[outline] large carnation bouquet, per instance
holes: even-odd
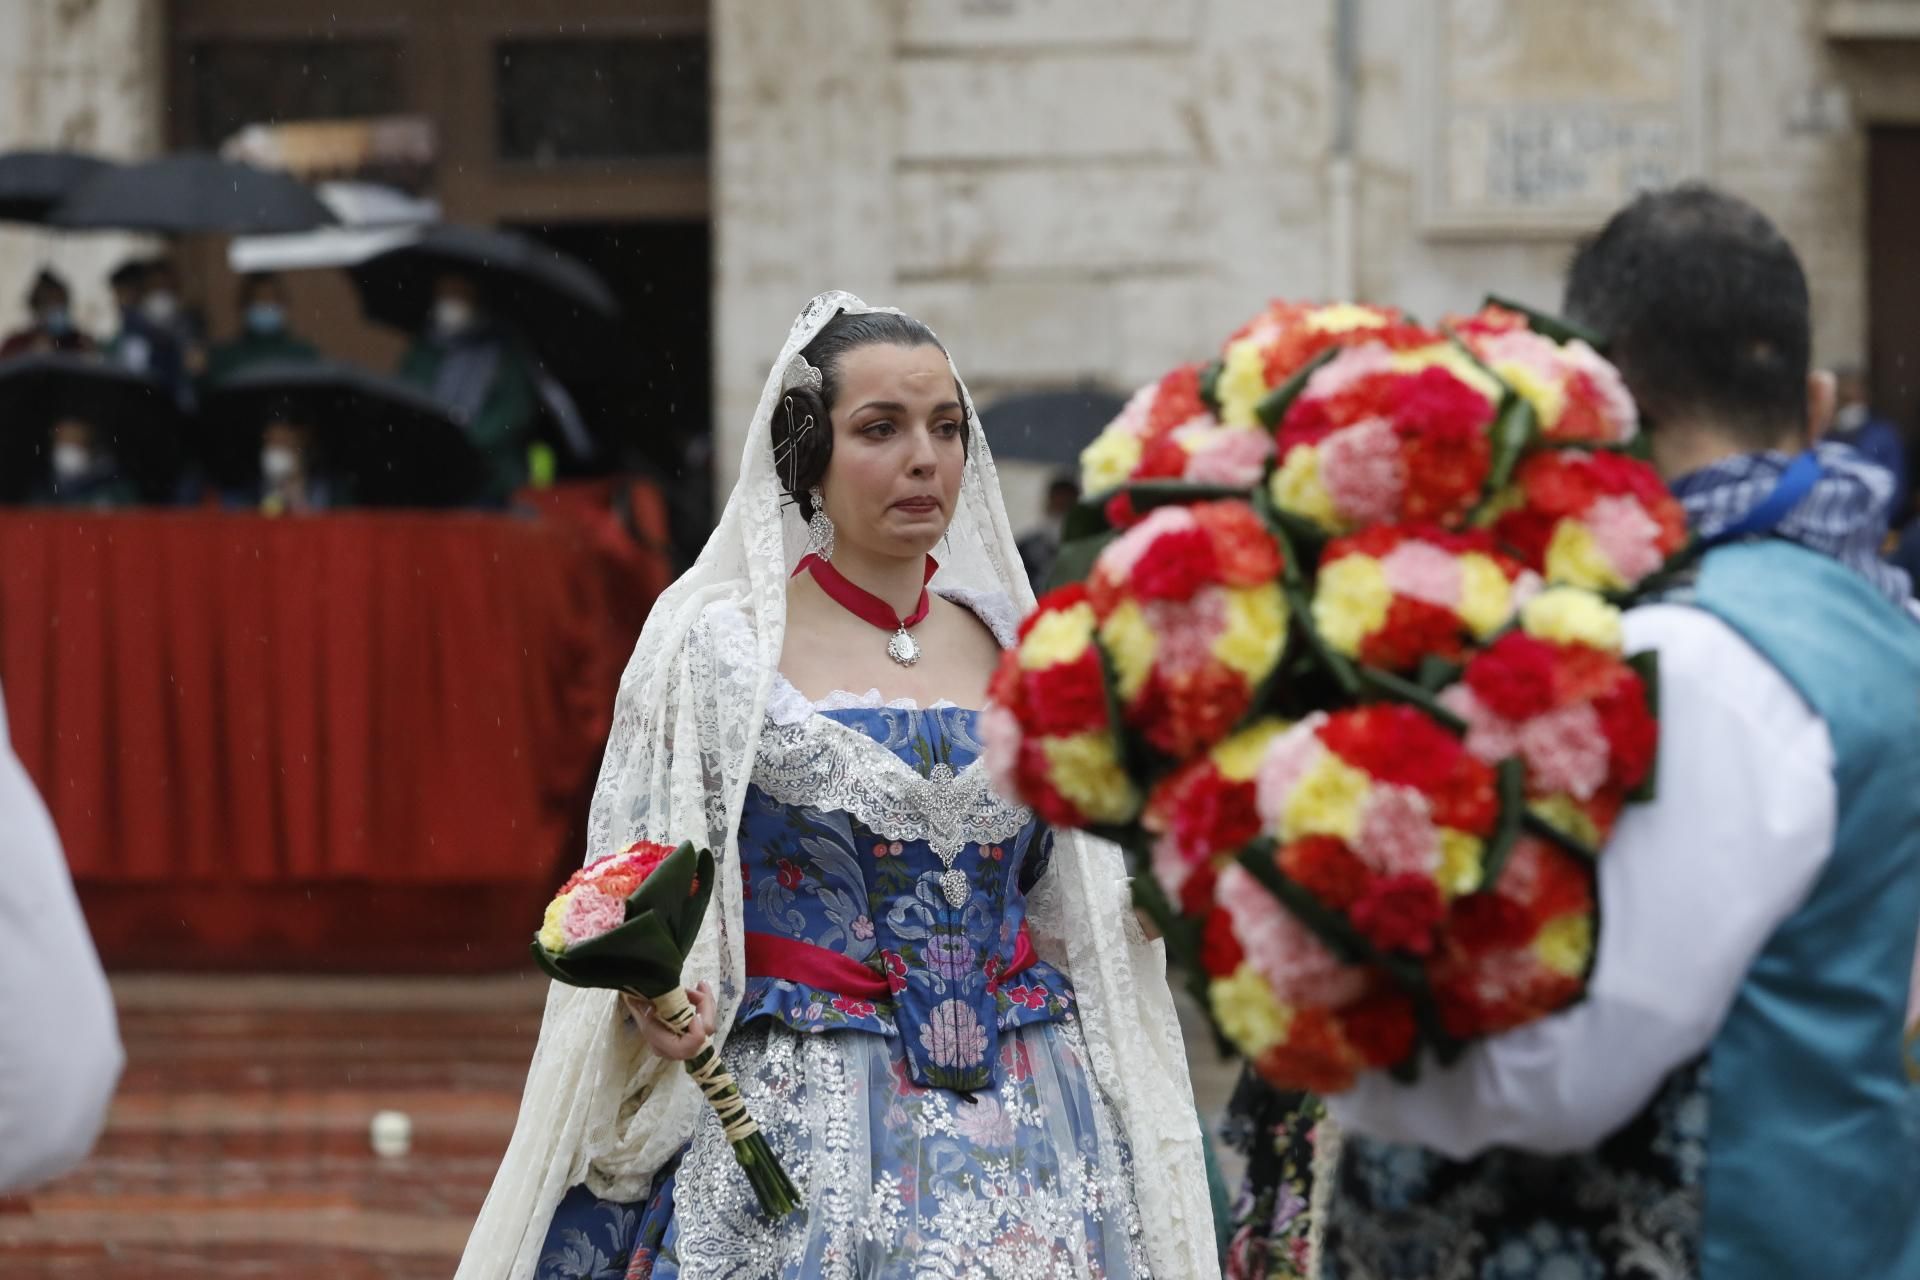
[[[1082,457],[1087,502],[1075,513],[1055,577],[995,675],[984,732],[997,782],[1053,822],[1116,839],[1136,857],[1135,897],[1157,921],[1225,1038],[1277,1086],[1337,1092],[1369,1068],[1410,1075],[1425,1050],[1449,1059],[1466,1042],[1538,1019],[1581,997],[1596,948],[1594,866],[1623,807],[1648,794],[1658,734],[1652,661],[1624,652],[1620,610],[1677,562],[1686,541],[1682,511],[1635,449],[1638,417],[1618,373],[1590,342],[1548,319],[1496,304],[1430,329],[1389,308],[1274,304],[1226,340],[1213,360],[1183,366],[1138,392]]]

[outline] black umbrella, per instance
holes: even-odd
[[[86,180],[114,167],[110,161],[77,152],[41,151],[15,151],[0,155],[0,221],[42,223],[55,206]]]
[[[128,479],[152,502],[169,498],[178,472],[180,417],[172,391],[161,381],[96,357],[56,352],[0,360],[0,500],[19,501],[46,475],[48,431],[58,420],[77,419],[88,423]]]
[[[300,232],[335,222],[333,215],[308,187],[291,176],[200,153],[184,153],[103,171],[84,181],[50,212],[49,223],[67,229],[121,230],[173,234],[206,233],[259,234]]]
[[[988,439],[997,459],[1011,458],[1068,468],[1076,466],[1081,451],[1122,411],[1125,398],[1102,388],[1084,387],[1017,394],[995,402],[981,415]]]
[[[209,428],[210,463],[219,482],[234,488],[256,480],[261,430],[276,418],[309,428],[326,470],[347,480],[355,505],[448,506],[471,502],[487,480],[484,462],[465,432],[430,395],[407,383],[359,367],[327,361],[274,360],[254,365],[214,385],[206,394],[203,413]]]
[[[413,240],[380,253],[350,268],[368,317],[412,333],[424,332],[430,321],[436,281],[446,273],[464,274],[475,283],[492,314],[515,328],[547,365],[572,370],[608,356],[620,304],[600,276],[585,264],[535,239],[509,231],[438,223],[422,229]]]

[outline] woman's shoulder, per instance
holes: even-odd
[[[984,624],[993,635],[1000,648],[1007,649],[1014,647],[1021,619],[1020,609],[1006,593],[998,591],[978,591],[961,587],[940,587],[935,590],[942,598],[969,611]]]

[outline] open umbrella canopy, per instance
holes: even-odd
[[[604,357],[612,343],[612,322],[620,316],[620,304],[600,276],[581,262],[535,239],[509,231],[435,223],[349,268],[369,318],[415,333],[424,331],[429,322],[437,279],[450,272],[470,278],[495,316],[513,325],[546,364],[564,368]]]
[[[185,153],[101,171],[77,185],[47,216],[52,225],[75,230],[123,230],[169,234],[294,232],[334,223],[335,216],[310,188],[292,177],[201,153]]]
[[[1119,414],[1125,403],[1124,397],[1102,388],[1086,387],[1017,394],[994,402],[981,415],[995,458],[1011,458],[1066,468],[1075,468],[1081,451]]]
[[[487,478],[483,461],[465,432],[430,395],[404,382],[355,366],[327,361],[265,361],[211,386],[203,404],[212,467],[221,483],[232,487],[255,479],[261,432],[276,419],[306,427],[312,432],[326,469],[348,480],[356,505],[445,506],[471,502]]]
[[[0,154],[0,221],[44,223],[51,210],[77,187],[89,179],[114,167],[108,160],[78,152],[25,150]]]
[[[181,421],[171,390],[160,381],[92,356],[46,352],[0,361],[0,500],[18,501],[45,475],[49,429],[57,422],[70,419],[86,422],[148,501],[162,501],[170,495],[178,470]]]

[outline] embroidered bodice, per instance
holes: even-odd
[[[847,1030],[901,1037],[911,1076],[920,1083],[972,1092],[991,1085],[1001,1030],[1059,1018],[1073,998],[1061,973],[1034,958],[1025,930],[1025,894],[1045,871],[1052,834],[1029,810],[998,796],[990,786],[977,733],[979,712],[942,703],[924,708],[841,694],[813,705],[783,682],[771,701],[739,830],[748,941],[780,956],[781,964],[756,966],[751,956],[740,1021],[772,1017],[801,1032]],[[836,978],[850,960],[873,976],[874,990],[858,995]]]

